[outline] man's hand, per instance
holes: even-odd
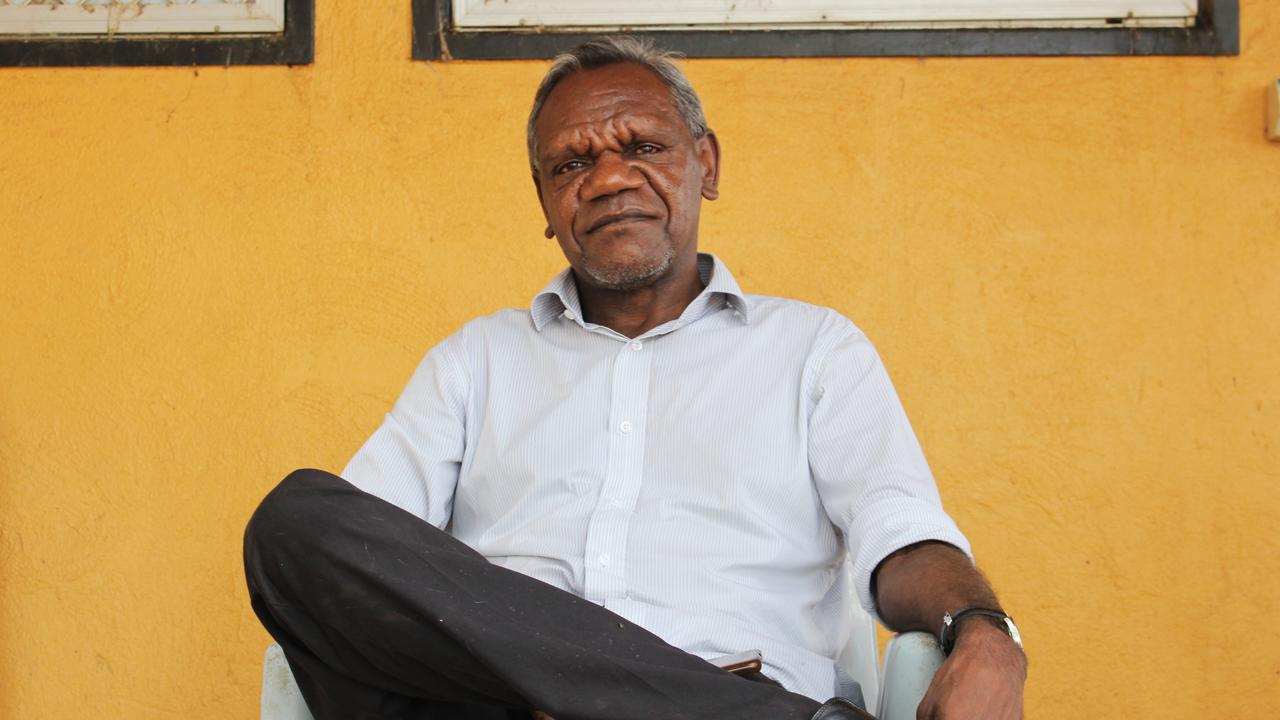
[[[1027,660],[1023,653],[1003,631],[981,618],[969,618],[961,624],[953,651],[938,671],[917,710],[917,720],[1020,720],[1023,716],[1023,689],[1027,673]]]

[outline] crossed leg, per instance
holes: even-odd
[[[561,720],[741,719],[800,720],[812,717],[820,704],[771,684],[743,680],[673,646],[612,612],[537,580],[493,565],[455,538],[395,506],[359,490],[337,476],[317,470],[300,470],[285,478],[262,502],[246,529],[244,554],[251,602],[263,625],[283,648],[302,693],[317,720],[526,718],[534,708]]]

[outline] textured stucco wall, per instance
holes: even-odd
[[[1032,656],[1029,717],[1267,718],[1280,706],[1280,537],[1274,518],[1280,499],[1280,146],[1263,141],[1263,87],[1280,76],[1280,6],[1245,0],[1240,58],[696,61],[687,65],[725,148],[723,199],[705,209],[703,246],[723,255],[748,289],[829,304],[855,319],[880,346],[935,469],[943,495],[1023,628]],[[255,716],[260,654],[268,639],[246,606],[237,547],[254,502],[287,470],[304,464],[339,469],[388,408],[425,349],[472,316],[525,302],[563,262],[542,228],[522,156],[522,121],[541,63],[410,63],[408,2],[320,3],[316,65],[302,68],[0,70],[0,718],[51,720],[86,717],[216,719]]]

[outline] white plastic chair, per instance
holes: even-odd
[[[935,637],[926,633],[906,633],[895,636],[887,645],[883,667],[879,663],[875,620],[854,603],[851,612],[853,619],[851,636],[837,660],[848,674],[861,685],[867,707],[876,709],[874,713],[879,720],[915,720],[917,707],[944,657]],[[281,648],[274,643],[267,649],[264,661],[261,720],[313,720],[296,684]]]

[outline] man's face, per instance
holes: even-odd
[[[534,126],[538,169],[534,179],[548,224],[580,281],[602,289],[629,290],[657,284],[676,267],[689,267],[694,261],[701,198],[716,199],[720,150],[712,133],[695,141],[676,109],[666,86],[649,71],[635,64],[616,64],[573,74],[559,83],[545,104]]]

